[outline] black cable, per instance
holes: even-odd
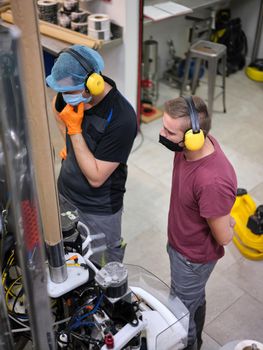
[[[81,335],[73,331],[69,333],[71,334],[71,335],[76,338],[89,344],[98,345],[103,345],[104,343],[104,341],[97,339],[91,337],[86,335]]]
[[[88,350],[89,350],[89,347],[87,348],[86,343],[84,341],[74,334],[71,334],[71,336],[73,336],[72,344],[74,345],[73,348],[73,349],[77,349],[79,348],[75,346],[78,345],[80,343],[82,348],[83,347],[84,347]]]
[[[13,313],[15,313],[15,306],[18,300],[22,295],[23,295],[24,291],[22,286],[21,288],[18,294],[17,294],[13,303],[12,310]]]

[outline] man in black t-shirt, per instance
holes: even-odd
[[[66,140],[66,149],[63,153],[63,160],[58,181],[58,192],[78,209],[80,220],[88,226],[92,234],[104,233],[106,237],[106,243],[107,249],[104,262],[123,260],[124,250],[122,246],[121,229],[121,220],[124,194],[127,175],[127,160],[137,133],[137,126],[136,115],[133,108],[117,89],[115,83],[110,79],[101,75],[104,65],[102,58],[95,50],[79,45],[75,45],[60,54],[52,69],[51,74],[46,80],[48,85],[58,93],[53,102],[53,108],[60,128]],[[94,254],[92,260],[102,265],[101,254]]]

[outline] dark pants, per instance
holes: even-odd
[[[171,293],[177,296],[185,305],[189,311],[189,317],[188,344],[185,350],[200,350],[202,343],[202,331],[204,326],[206,309],[205,288],[207,281],[216,263],[215,261],[204,264],[190,262],[188,259],[176,251],[168,244],[167,249],[170,259],[171,281]]]

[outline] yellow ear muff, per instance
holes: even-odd
[[[96,96],[102,94],[104,90],[105,86],[103,77],[100,74],[96,73],[91,73],[93,74],[89,75],[85,83],[86,86],[90,94]]]
[[[202,148],[203,145],[205,140],[203,131],[201,130],[197,133],[193,133],[193,130],[191,129],[187,131],[186,132],[184,138],[184,145],[186,149],[192,151],[196,151]]]

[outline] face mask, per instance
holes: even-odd
[[[78,93],[80,94],[62,94],[64,101],[68,104],[75,106],[81,103],[82,102],[87,103],[91,101],[92,97],[93,96],[86,98],[82,96],[82,93]]]
[[[159,143],[160,143],[170,150],[174,152],[181,152],[185,149],[179,145],[183,140],[178,143],[175,143],[169,140],[163,136],[161,135],[159,135]]]

